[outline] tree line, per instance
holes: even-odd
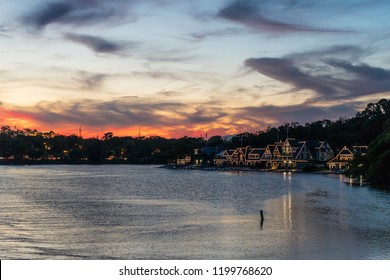
[[[9,126],[2,126],[0,129],[0,159],[2,163],[14,163],[18,164],[35,163],[119,163],[142,164],[164,164],[179,157],[192,153],[193,149],[201,147],[207,142],[201,138],[184,137],[177,139],[166,139],[158,136],[146,137],[131,137],[127,136],[123,137],[114,136],[112,132],[107,132],[100,138],[85,138],[75,135],[69,135],[69,136],[58,134],[52,131],[48,132],[42,132],[28,128],[22,129],[12,128]]]
[[[232,142],[230,145],[234,148],[241,145],[246,146],[264,147],[268,144],[275,142],[278,139],[283,140],[288,137],[298,139],[315,139],[327,141],[335,151],[339,150],[345,146],[360,145],[369,145],[376,137],[382,133],[389,124],[390,116],[390,100],[382,99],[376,103],[369,103],[363,111],[357,113],[355,117],[349,118],[341,117],[337,120],[333,121],[326,119],[316,121],[302,125],[296,122],[287,123],[278,127],[268,127],[266,130],[255,133],[241,133],[232,138]]]
[[[278,127],[268,127],[255,133],[246,132],[235,135],[228,139],[221,136],[214,136],[209,139],[198,137],[186,137],[168,139],[156,136],[148,137],[122,137],[114,136],[112,132],[107,132],[100,138],[85,138],[75,135],[66,136],[58,134],[52,131],[48,132],[41,132],[31,128],[19,129],[4,125],[0,130],[0,158],[2,163],[51,163],[55,162],[62,163],[120,163],[143,164],[165,164],[176,159],[192,154],[194,149],[198,149],[204,146],[222,146],[227,149],[232,149],[242,146],[263,147],[278,140],[283,140],[287,137],[298,139],[315,139],[327,141],[336,152],[346,145],[369,145],[369,159],[368,164],[375,164],[379,169],[388,168],[373,160],[379,157],[389,163],[390,145],[389,133],[390,127],[390,100],[382,99],[376,103],[369,103],[363,111],[359,112],[352,118],[341,117],[334,121],[326,119],[304,124],[300,124],[296,122],[287,123]]]

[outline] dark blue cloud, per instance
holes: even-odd
[[[310,89],[316,92],[332,95],[337,92],[330,82],[331,82],[331,79],[324,77],[315,79],[311,74],[306,73],[299,68],[299,65],[296,64],[294,60],[285,58],[250,58],[245,61],[245,66],[249,67],[257,71],[262,74],[274,79],[294,86],[297,90],[304,89]]]
[[[225,29],[207,32],[200,32],[189,34],[190,37],[196,40],[203,40],[209,37],[218,37],[232,35],[241,34],[244,32],[240,29],[234,28],[227,28]]]
[[[260,120],[265,119],[272,119],[276,121],[280,124],[288,122],[299,122],[301,125],[316,120],[329,119],[333,120],[342,117],[351,117],[355,115],[359,106],[363,105],[361,103],[355,102],[326,107],[324,106],[313,105],[309,102],[303,104],[287,106],[279,106],[267,105],[239,108],[236,114],[236,118],[253,120],[253,115]]]
[[[219,11],[217,15],[219,17],[248,26],[256,30],[263,32],[279,33],[298,32],[344,32],[346,31],[335,29],[319,28],[305,25],[295,22],[290,22],[283,20],[283,14],[279,14],[281,9],[276,8],[278,5],[282,5],[286,9],[297,5],[296,1],[281,1],[277,1],[277,3],[266,1],[235,0],[231,2]],[[268,13],[271,9],[272,13]],[[275,4],[275,7],[271,6]]]
[[[66,33],[64,36],[66,39],[83,45],[89,48],[95,52],[98,53],[109,53],[113,54],[124,55],[125,53],[126,47],[127,47],[125,43],[121,42],[117,42],[111,41],[108,40],[97,36],[83,35],[72,33]]]
[[[305,90],[312,90],[321,100],[329,100],[367,96],[390,91],[390,70],[371,66],[360,62],[358,57],[362,56],[362,51],[355,47],[340,46],[331,48],[327,50],[295,54],[291,54],[285,57],[279,58],[271,58],[267,57],[255,58],[251,58],[244,61],[246,66],[264,75],[293,86],[294,91]]]
[[[73,12],[74,8],[71,3],[63,2],[58,2],[54,3],[48,3],[40,10],[35,12],[31,15],[26,18],[26,21],[33,23],[33,25],[40,29],[54,22],[58,22],[59,21],[64,20]]]
[[[382,81],[389,82],[390,80],[390,71],[382,68],[376,67],[372,67],[366,64],[360,63],[362,64],[352,64],[345,61],[339,60],[330,60],[326,62],[332,66],[341,68],[349,72],[365,78],[365,79],[369,79],[375,81],[375,80],[380,82]]]
[[[28,14],[24,16],[23,21],[28,25],[40,30],[45,28],[47,26],[56,23],[81,25],[95,23],[99,23],[108,20],[116,20],[126,15],[129,5],[133,2],[129,1],[119,0],[114,1],[102,0],[60,0],[62,1],[48,2],[41,4]]]

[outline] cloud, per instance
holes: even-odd
[[[302,18],[290,18],[290,22],[282,19],[290,17],[293,9],[302,11],[302,7],[296,6],[294,2],[286,3],[286,1],[257,1],[237,0],[231,2],[217,13],[217,17],[245,25],[262,32],[280,33],[297,32],[346,32],[341,30],[314,27],[306,25],[299,24],[296,22],[302,22]]]
[[[185,122],[185,123],[190,124],[203,124],[212,123],[217,121],[222,118],[227,116],[227,112],[223,112],[212,106],[198,106],[193,113],[183,113],[180,115],[184,116]]]
[[[162,90],[156,94],[161,95],[167,97],[177,97],[183,95],[179,92],[166,90]]]
[[[65,102],[43,102],[31,107],[19,107],[15,106],[8,110],[20,115],[26,116],[26,118],[35,120],[48,126],[68,124],[80,124],[92,127],[125,127],[142,125],[143,126],[165,127],[181,125],[192,125],[208,123],[212,123],[226,115],[212,106],[197,106],[191,109],[187,104],[179,102],[170,102],[158,100],[145,101],[135,97],[130,98],[120,98],[115,100],[105,101],[100,101],[87,99]]]
[[[44,0],[36,5],[34,9],[23,16],[22,21],[25,24],[38,30],[42,30],[51,25],[56,24],[63,24],[81,26],[95,24],[117,23],[124,20],[127,22],[136,20],[137,16],[133,9],[134,5],[149,5],[155,8],[160,8],[166,6],[171,6],[179,1],[165,0],[86,0]]]
[[[63,36],[68,40],[77,43],[81,44],[92,50],[97,53],[109,53],[113,54],[124,55],[127,47],[128,43],[127,42],[127,46],[124,42],[118,42],[110,41],[106,39],[96,36],[76,34],[74,33],[67,33]]]
[[[210,37],[216,37],[227,36],[231,35],[242,34],[243,32],[243,30],[236,28],[227,28],[225,29],[224,29],[213,31],[206,32],[194,33],[189,34],[190,37],[196,40],[200,41]]]
[[[99,101],[87,99],[74,101],[53,103],[45,102],[41,103],[34,107],[19,108],[27,114],[41,122],[54,124],[71,123],[87,125],[91,127],[111,126],[118,127],[123,127],[135,125],[167,125],[170,119],[159,115],[155,111],[173,111],[183,104],[171,102],[152,103],[143,102],[135,98],[127,98],[109,101]]]
[[[304,73],[294,62],[293,60],[282,58],[260,58],[256,59],[252,58],[245,61],[245,66],[249,67],[271,78],[293,85],[297,90],[302,89],[310,89],[316,92],[331,94],[335,94],[334,88],[328,83],[331,82],[326,79],[315,80],[310,74]]]
[[[34,106],[11,106],[6,103],[3,111],[4,119],[7,123],[8,118],[23,118],[33,124],[34,128],[40,126],[57,131],[65,127],[77,127],[81,125],[95,131],[107,130],[112,131],[128,131],[129,128],[141,126],[146,130],[158,130],[160,135],[170,136],[185,135],[197,135],[202,131],[210,131],[209,136],[213,133],[232,134],[246,131],[253,132],[263,129],[268,125],[276,126],[288,122],[298,122],[302,124],[318,120],[327,119],[335,120],[341,117],[352,117],[366,102],[350,101],[344,104],[333,102],[326,102],[336,105],[326,105],[319,100],[312,99],[300,104],[282,106],[263,104],[249,106],[244,104],[240,107],[224,105],[223,101],[217,101],[205,103],[189,104],[182,101],[168,101],[163,97],[156,96],[147,99],[134,96],[125,96],[111,100],[102,100],[82,99],[64,102],[42,102]],[[170,96],[176,93],[163,92]]]
[[[390,80],[390,71],[382,68],[376,67],[372,67],[368,65],[363,63],[359,64],[352,64],[345,61],[339,60],[330,60],[326,62],[333,67],[338,67],[362,77],[375,81],[375,80],[379,82],[384,81],[389,82]]]
[[[71,14],[74,9],[71,3],[63,2],[59,2],[55,3],[48,3],[41,9],[40,9],[30,16],[26,17],[26,22],[31,22],[34,26],[40,29],[44,27],[49,24],[59,21],[64,20]]]
[[[154,53],[150,55],[147,57],[148,61],[152,62],[179,63],[189,63],[187,62],[193,61],[197,59],[197,55],[181,55],[174,52],[167,53],[163,51],[159,51],[158,53]]]
[[[154,70],[150,68],[149,70],[145,71],[132,71],[131,74],[132,77],[138,77],[145,78],[160,79],[179,80],[183,79],[182,78],[175,74],[167,71]]]
[[[102,86],[104,82],[109,76],[108,74],[93,74],[87,73],[83,71],[80,71],[74,79],[81,84],[81,88],[84,90],[93,90],[100,89]]]
[[[266,57],[256,58],[251,58],[244,61],[246,66],[264,75],[292,86],[294,91],[309,90],[313,91],[319,99],[326,100],[352,98],[377,94],[390,91],[390,70],[372,66],[360,62],[363,51],[355,47],[339,46],[326,50],[295,54],[291,54],[285,57],[279,58]]]
[[[113,100],[103,101],[88,99],[83,99],[65,102],[43,102],[34,106],[5,106],[5,120],[7,115],[20,116],[37,124],[41,124],[47,128],[74,127],[82,126],[97,130],[108,129],[115,133],[116,129],[122,130],[131,127],[157,128],[162,131],[162,128],[167,134],[176,135],[186,133],[190,135],[197,131],[216,131],[228,133],[237,133],[245,131],[256,131],[265,128],[267,124],[278,125],[288,122],[298,122],[302,124],[316,120],[327,119],[337,119],[341,116],[351,117],[356,113],[356,109],[363,104],[356,102],[345,104],[340,104],[333,106],[324,106],[317,103],[307,102],[303,104],[287,106],[261,105],[255,106],[245,106],[237,108],[224,106],[218,102],[208,103],[188,104],[184,102],[157,100],[158,98],[148,100],[135,97],[123,97]],[[222,106],[225,110],[219,110]]]
[[[10,33],[11,29],[10,25],[4,23],[0,23],[0,36],[2,37],[11,38]]]
[[[124,17],[125,16],[129,6],[133,2],[122,0],[116,0],[115,2],[106,0],[61,0],[63,1],[48,2],[42,3],[33,11],[27,14],[23,19],[25,23],[39,30],[43,29],[49,25],[57,23],[81,25],[97,23],[108,20],[114,21]]]
[[[320,59],[318,58],[325,59],[344,59],[352,61],[355,61],[365,57],[372,53],[373,51],[369,49],[363,49],[359,47],[352,45],[335,45],[337,46],[332,46],[325,49],[319,49],[310,51],[300,52],[295,52],[290,54],[285,57],[290,58],[296,60],[302,60],[307,61],[312,60],[314,61]]]
[[[131,74],[132,77],[138,77],[145,78],[160,79],[178,80],[182,80],[183,78],[173,73],[166,71],[150,70],[148,71],[132,71]]]
[[[303,124],[318,120],[327,119],[337,119],[340,117],[351,117],[355,115],[357,110],[361,104],[358,102],[354,102],[346,104],[342,104],[333,106],[324,106],[314,105],[310,102],[305,102],[307,103],[297,105],[285,106],[264,105],[244,107],[237,110],[235,118],[246,119],[254,121],[257,119],[261,120],[265,119],[271,121],[275,125],[279,125],[288,122],[298,122]],[[256,116],[254,120],[253,116]]]
[[[6,24],[2,23],[0,25],[0,33],[4,33],[8,31],[8,26]]]

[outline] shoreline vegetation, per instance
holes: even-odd
[[[362,178],[367,182],[373,185],[390,188],[390,134],[390,100],[382,99],[376,103],[369,103],[363,111],[357,113],[355,117],[349,119],[342,117],[335,121],[325,119],[304,124],[294,123],[287,123],[278,127],[268,127],[255,133],[246,132],[231,136],[191,137],[172,138],[168,139],[157,136],[144,137],[114,136],[112,132],[107,132],[100,138],[84,138],[80,135],[73,135],[67,136],[58,134],[52,131],[42,132],[29,128],[19,129],[4,125],[0,127],[0,165],[77,164],[159,164],[163,165],[175,162],[179,159],[191,157],[195,150],[204,147],[222,147],[226,149],[234,149],[247,146],[256,147],[264,147],[270,143],[288,138],[303,139],[319,139],[328,143],[335,153],[341,150],[344,146],[363,145],[368,145],[368,151],[366,155],[355,156],[349,163],[350,168],[344,174],[352,178]],[[204,162],[212,162],[215,154],[208,155]],[[216,168],[211,164],[206,164],[205,170]],[[310,163],[306,171],[318,171],[310,168]]]

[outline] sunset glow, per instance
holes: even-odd
[[[157,136],[166,137],[228,135],[246,131],[253,132],[288,122],[304,123],[322,119],[337,119],[342,116],[351,117],[368,103],[390,97],[390,36],[390,2],[354,0],[341,1],[273,0],[162,1],[158,0],[111,1],[105,0],[62,0],[16,1],[6,0],[0,2],[0,49],[2,56],[0,63],[0,124],[22,129],[29,128],[69,135],[78,133],[81,126],[83,137],[94,137],[109,131],[118,136]]]

